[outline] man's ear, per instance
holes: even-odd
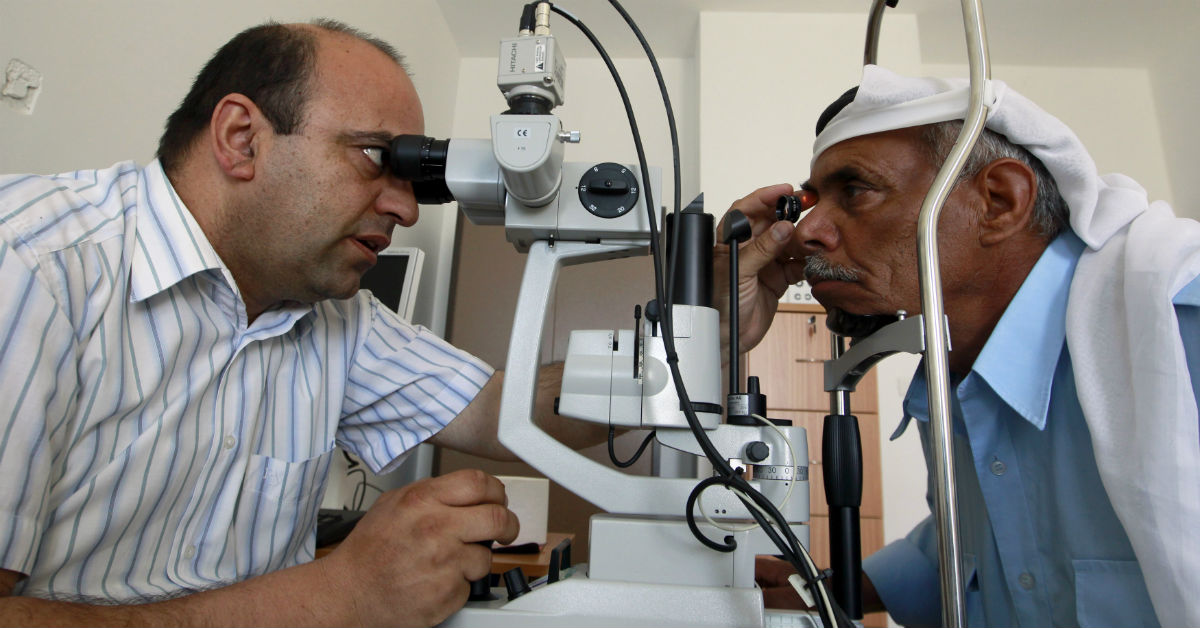
[[[977,188],[982,197],[985,210],[980,222],[980,245],[987,246],[997,244],[1013,236],[1029,232],[1037,191],[1036,175],[1029,166],[1016,159],[1006,158],[988,163],[975,178]]]
[[[260,136],[266,125],[265,118],[255,104],[247,97],[241,94],[235,93],[227,95],[218,102],[214,109],[209,128],[210,140],[214,156],[223,173],[236,179],[247,180],[253,179],[255,171],[254,162]]]

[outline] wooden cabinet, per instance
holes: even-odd
[[[809,449],[810,523],[810,551],[816,564],[822,568],[829,567],[829,540],[828,511],[823,482],[824,465],[821,456],[822,428],[825,415],[829,413],[830,395],[824,391],[824,363],[831,353],[830,333],[825,326],[825,315],[819,306],[781,304],[769,332],[762,342],[747,354],[744,375],[758,375],[762,392],[767,396],[769,418],[788,419],[807,429]],[[858,385],[850,400],[851,413],[858,418],[863,450],[863,498],[860,511],[861,521],[862,554],[864,558],[883,547],[882,504],[877,382],[873,370]],[[882,627],[887,625],[886,613],[868,614],[864,619],[864,626]]]

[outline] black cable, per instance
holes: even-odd
[[[646,54],[655,76],[664,105],[669,131],[672,150],[673,170],[673,195],[674,199],[673,210],[678,224],[682,204],[680,154],[676,121],[666,84],[656,57],[640,29],[627,11],[615,0],[609,2],[630,27]],[[673,293],[676,262],[679,246],[679,230],[678,226],[673,233],[666,275],[671,280],[667,287],[667,306],[673,305]]]
[[[531,31],[534,29],[535,21],[535,15],[537,2],[530,2],[524,6],[521,18],[519,24],[519,31]]]
[[[685,511],[687,524],[694,536],[703,544],[712,549],[722,552],[733,552],[737,546],[735,540],[728,536],[724,539],[724,544],[719,544],[705,536],[699,529],[695,519],[694,508],[699,496],[707,487],[717,484],[723,484],[726,479],[720,476],[711,476],[699,482],[693,489],[687,498]]]
[[[660,303],[666,303],[662,289],[663,281],[662,277],[661,258],[658,253],[658,233],[652,189],[649,183],[649,173],[639,129],[629,96],[624,84],[611,58],[602,44],[585,24],[573,15],[556,5],[551,5],[552,10],[566,19],[582,32],[597,51],[613,78],[617,88],[628,118],[641,172],[643,190],[646,195],[652,264],[654,271],[656,290],[656,297]],[[670,319],[669,308],[663,308],[661,320],[665,326]]]
[[[654,439],[656,435],[656,431],[652,430],[645,438],[631,458],[625,461],[621,461],[617,458],[614,447],[615,432],[615,428],[610,426],[608,433],[608,454],[611,462],[616,466],[620,468],[627,468],[635,464],[642,455],[648,446]]]
[[[683,384],[674,343],[672,306],[665,298],[663,276],[652,192],[648,178],[649,174],[641,138],[628,94],[616,68],[603,46],[587,26],[570,13],[552,4],[551,9],[577,27],[593,45],[614,79],[629,121],[645,189],[656,297],[660,303],[666,304],[661,314],[662,334],[666,358],[685,418],[702,451],[712,464],[719,475],[700,482],[705,485],[720,482],[737,489],[765,510],[771,518],[778,522],[787,542],[779,547],[809,584],[819,579],[819,574],[812,574],[806,563],[799,558],[793,548],[798,547],[799,543],[783,515],[771,502],[744,479],[737,475],[712,444],[700,423]],[[692,508],[688,507],[687,514],[691,531],[705,545],[716,548],[723,547],[704,536],[695,524]],[[652,60],[654,55],[632,20],[616,0],[610,0],[634,30]],[[660,75],[660,79],[660,86],[665,102],[670,102]],[[765,523],[758,512],[751,508],[751,513],[761,525]],[[677,135],[672,131],[673,148],[677,151]],[[827,620],[823,611],[821,615],[827,626],[836,625]],[[694,490],[688,501],[695,503],[691,496],[699,494]],[[679,164],[677,159],[674,167],[678,172]],[[676,184],[676,195],[681,192]]]
[[[729,248],[729,290],[730,300],[728,316],[730,361],[729,368],[729,386],[728,393],[732,395],[741,394],[740,383],[741,379],[738,359],[740,340],[740,299],[736,299],[738,292],[738,283],[739,279],[736,274],[739,262],[739,243],[735,241],[725,241]]]
[[[361,478],[358,484],[356,485],[351,498],[351,509],[356,510],[362,510],[366,494],[368,488],[373,489],[382,494],[385,490],[369,482],[365,470],[358,468],[347,470],[346,476],[356,473],[361,474]]]
[[[656,297],[660,303],[666,303],[656,218],[651,188],[648,184],[648,169],[640,133],[628,93],[612,60],[599,40],[585,24],[573,15],[552,4],[552,10],[565,18],[579,29],[596,49],[614,79],[629,121],[643,179],[643,187],[647,193],[647,207],[650,243],[655,280]],[[662,335],[666,357],[685,417],[703,452],[721,475],[727,478],[736,477],[733,470],[714,447],[701,426],[686,392],[678,366],[678,356],[674,344],[672,308],[663,306],[660,316]],[[758,492],[742,479],[741,485],[735,484],[741,491]]]
[[[681,188],[677,130],[668,92],[655,56],[648,42],[628,12],[623,8],[618,0],[609,0],[610,4],[616,9],[630,27],[641,44],[654,71],[666,109],[671,136],[674,164],[675,213],[679,213]],[[807,574],[807,563],[800,561],[795,551],[799,544],[786,520],[773,504],[752,487],[738,473],[721,482],[736,486],[743,485],[742,493],[749,496],[756,502],[762,502],[769,506],[768,510],[787,536],[795,559],[791,561],[801,574]],[[782,549],[781,540],[755,510],[747,505],[748,509],[773,542]],[[675,229],[668,266],[668,277],[673,278],[675,269],[675,257],[678,252],[679,229]],[[683,384],[677,373],[677,357],[672,368],[681,401],[690,420],[691,413],[690,404],[682,402],[686,395]],[[731,290],[730,317],[736,322],[738,303],[735,299],[736,290]],[[668,353],[669,357],[674,354],[673,339],[673,327],[669,322],[663,337],[670,336],[672,346]],[[673,282],[668,285],[668,296],[665,309],[672,312],[673,301],[672,294]],[[817,573],[805,578],[811,586],[816,586]],[[731,333],[731,346],[737,347],[736,326]],[[736,266],[736,242],[731,247],[731,260]],[[830,626],[830,618],[822,611],[822,620]],[[731,286],[736,286],[736,279],[731,272]],[[687,514],[694,519],[690,505]],[[730,392],[739,388],[736,384]]]
[[[794,543],[791,563],[795,566],[799,564],[805,566],[797,572],[803,575],[807,587],[813,595],[814,605],[821,619],[824,626],[835,626],[839,628],[854,628],[853,624],[831,596],[827,590],[823,592],[818,590],[827,574],[814,574],[808,567],[808,562],[800,558],[799,553],[803,551],[785,521],[780,527],[788,537],[788,544]],[[778,535],[777,531],[763,517],[758,511],[745,501],[740,495],[739,498],[767,536],[782,550],[785,546],[784,542]],[[829,609],[834,613],[830,616]]]

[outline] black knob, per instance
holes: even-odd
[[[508,600],[511,601],[531,591],[524,574],[520,567],[515,567],[503,573],[503,577],[508,594]]]
[[[470,591],[468,601],[490,601],[498,599],[492,592],[492,579],[490,575],[470,582]]]
[[[470,586],[469,601],[490,601],[498,598],[491,593],[492,580],[491,573],[478,580],[470,581]],[[490,539],[483,541],[477,541],[476,543],[489,549],[489,551],[494,543]]]
[[[765,442],[759,441],[750,442],[746,447],[746,456],[748,460],[756,463],[766,459],[770,452],[770,448]]]
[[[640,195],[638,180],[633,171],[619,164],[607,162],[593,166],[582,177],[577,187],[580,203],[591,213],[602,218],[615,218],[629,212],[636,204]]]

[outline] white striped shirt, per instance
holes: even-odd
[[[27,175],[0,178],[0,320],[0,567],[28,574],[15,592],[24,595],[125,601],[214,587],[313,559],[316,518],[335,441],[378,470],[398,464],[398,457],[442,428],[467,405],[493,372],[490,367],[420,327],[410,326],[364,291],[353,298],[269,310],[247,327],[244,304],[230,274],[156,162],[142,170],[128,161],[106,169],[50,177]]]

